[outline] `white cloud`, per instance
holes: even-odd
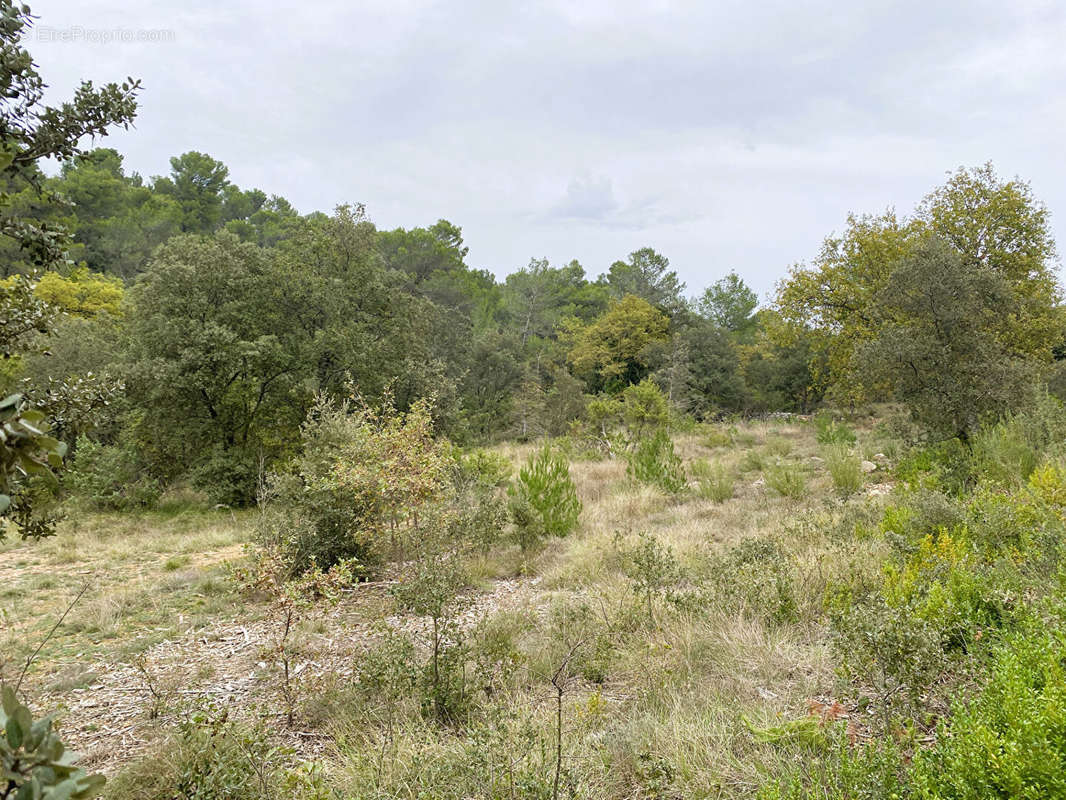
[[[38,9],[42,25],[174,29],[172,44],[31,44],[31,50],[58,94],[85,76],[98,81],[140,75],[146,85],[136,129],[105,141],[128,154],[128,166],[145,174],[166,173],[170,156],[195,148],[227,162],[236,183],[285,195],[304,211],[362,200],[378,224],[413,226],[446,217],[463,226],[473,263],[504,274],[543,254],[558,264],[576,256],[593,275],[637,247],[649,245],[665,253],[694,292],[734,268],[765,294],[791,263],[814,256],[821,238],[841,226],[848,211],[908,210],[952,168],[993,160],[1003,173],[1028,178],[1053,212],[1059,240],[1066,244],[1066,162],[1060,156],[1066,109],[1060,90],[1066,75],[1066,9],[1052,0],[995,1],[869,0],[863,3],[634,0],[439,3],[426,0],[327,0],[314,4],[150,0],[120,9],[104,0],[59,0]]]

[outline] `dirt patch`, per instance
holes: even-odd
[[[204,698],[229,711],[232,718],[265,720],[305,760],[319,756],[325,741],[317,732],[284,728],[277,667],[270,663],[269,653],[277,645],[279,624],[272,619],[250,622],[228,621],[151,646],[136,663],[122,662],[72,663],[56,665],[59,672],[69,677],[65,682],[52,680],[49,687],[30,692],[38,709],[58,710],[65,743],[80,755],[83,766],[110,774],[142,753],[165,729],[181,720],[181,708]],[[293,669],[295,680],[305,686],[322,685],[323,681],[350,678],[359,654],[376,638],[382,594],[388,590],[388,581],[361,585],[338,604],[305,620],[305,628],[315,631],[304,636]],[[468,629],[488,615],[518,606],[528,599],[539,578],[497,581],[488,592],[471,595],[459,624]],[[428,631],[428,620],[416,617],[386,616],[386,623],[418,637]],[[161,706],[163,711],[153,719],[152,707]]]

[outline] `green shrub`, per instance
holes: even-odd
[[[303,451],[287,471],[269,475],[260,497],[262,512],[258,528],[259,543],[280,553],[296,575],[316,566],[325,569],[339,562],[355,559],[368,569],[383,558],[388,548],[402,547],[404,535],[418,539],[418,516],[449,495],[449,461],[445,444],[435,438],[427,405],[417,404],[404,415],[387,406],[380,411],[333,404],[321,399],[312,409],[302,430]]]
[[[659,600],[669,600],[673,598],[682,575],[680,565],[670,548],[662,544],[657,538],[643,531],[638,534],[638,541],[633,546],[626,546],[621,533],[615,533],[615,546],[621,557],[622,572],[630,579],[634,593],[638,595],[643,603],[650,623],[655,624],[654,609],[655,603]]]
[[[734,437],[736,433],[735,427],[724,428],[723,426],[710,425],[705,427],[703,435],[701,440],[701,444],[709,449],[724,448],[728,448],[733,446],[735,442]]]
[[[669,425],[671,418],[669,403],[659,387],[650,378],[646,378],[639,383],[628,385],[621,395],[622,404],[621,413],[631,441],[639,440],[647,434],[659,431]]]
[[[807,477],[803,468],[798,465],[779,461],[766,469],[764,474],[767,485],[783,496],[796,499],[804,497],[807,489]]]
[[[675,453],[672,440],[666,430],[659,430],[653,435],[640,440],[628,454],[627,474],[632,479],[644,484],[656,486],[666,492],[676,495],[686,489],[687,483],[681,459]]]
[[[697,460],[691,464],[691,471],[696,483],[696,491],[699,497],[720,503],[733,497],[734,491],[735,478],[732,472],[719,462],[711,463],[705,460]]]
[[[104,776],[90,775],[75,765],[55,731],[50,717],[34,720],[30,709],[18,701],[14,689],[9,685],[3,685],[0,710],[0,795],[4,798],[69,798],[73,800],[95,797],[104,783]]]
[[[764,455],[759,451],[755,449],[747,450],[739,463],[739,470],[744,473],[751,472],[760,472],[765,469],[767,465],[767,461]]]
[[[264,729],[242,725],[228,720],[226,713],[217,709],[203,709],[195,712],[182,722],[175,733],[167,738],[157,752],[126,767],[109,783],[107,797],[113,800],[236,800],[280,800],[285,776],[282,762],[290,760],[290,754],[271,745]]]
[[[1036,799],[1066,796],[1066,636],[1061,629],[1047,630],[1042,623],[1012,637],[996,654],[989,682],[972,702],[957,704],[951,717],[943,723],[934,747],[915,756],[914,781],[917,796],[936,799],[1023,798]]]
[[[78,438],[73,462],[64,479],[66,484],[75,494],[101,509],[120,510],[149,507],[155,504],[162,492],[160,482],[146,475],[133,446],[127,444],[103,445],[84,435]]]
[[[794,560],[777,539],[767,537],[753,537],[741,541],[713,563],[711,573],[714,577],[712,588],[719,606],[735,613],[750,614],[774,623],[792,622],[798,618],[798,607],[793,581]]]
[[[482,449],[476,449],[466,453],[456,450],[455,458],[456,483],[462,487],[470,487],[482,489],[490,489],[506,487],[509,483],[513,468],[509,459],[501,453]]]
[[[512,513],[519,528],[526,526],[533,535],[566,536],[577,526],[581,509],[581,504],[565,457],[553,450],[550,444],[546,444],[531,455],[525,466],[521,468],[517,480],[510,489]]]
[[[1027,435],[1025,418],[1017,417],[1011,420],[983,428],[972,438],[973,468],[978,478],[1008,487],[1016,487],[1024,484],[1041,461],[1043,449],[1048,443]]]
[[[848,445],[829,445],[823,451],[826,465],[836,489],[841,495],[848,496],[855,493],[861,489],[863,484],[863,476],[860,457]]]
[[[855,432],[845,424],[834,419],[831,413],[823,411],[815,415],[813,421],[816,431],[816,438],[819,444],[840,444],[853,445],[857,438]]]

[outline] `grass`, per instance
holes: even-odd
[[[570,466],[583,507],[578,530],[530,555],[503,546],[470,564],[473,584],[488,592],[501,580],[523,585],[522,602],[494,612],[469,634],[471,677],[495,676],[491,694],[475,689],[479,711],[467,727],[441,727],[423,718],[417,700],[409,697],[387,707],[359,697],[349,676],[313,684],[302,720],[330,791],[339,796],[418,798],[508,797],[513,796],[550,797],[555,763],[555,691],[551,681],[570,642],[581,642],[562,700],[562,795],[601,798],[664,797],[754,797],[767,778],[793,768],[794,753],[754,739],[748,726],[767,727],[805,716],[809,698],[834,696],[838,683],[819,619],[828,585],[845,576],[856,582],[882,562],[878,542],[833,534],[853,522],[837,498],[832,470],[805,466],[821,451],[811,424],[752,422],[676,436],[674,444],[696,489],[679,497],[626,480],[624,459],[578,460]],[[57,692],[85,690],[101,675],[80,665],[129,657],[149,645],[189,629],[264,615],[234,594],[221,563],[239,558],[255,521],[250,513],[191,511],[170,514],[88,515],[64,526],[57,538],[34,546],[8,542],[2,548],[10,605],[3,652],[23,654],[38,642],[86,578],[92,587],[47,648],[33,672],[33,685]],[[676,558],[679,578],[649,618],[620,561],[616,533],[631,541],[645,530]],[[777,543],[773,589],[794,598],[789,615],[777,619],[766,612],[762,593],[736,594],[736,555],[770,539]],[[115,784],[116,800],[137,796],[136,781],[151,779],[151,758],[182,751],[160,726],[160,755],[150,755]],[[326,617],[299,629],[307,640],[355,636]],[[508,444],[496,449],[517,464],[536,446]],[[386,594],[379,595],[378,617],[394,619]],[[256,708],[269,720],[274,700],[263,695]],[[211,668],[189,664],[190,683]]]
[[[824,451],[824,456],[826,467],[830,474],[835,488],[841,495],[846,496],[852,495],[860,490],[863,484],[863,473],[861,467],[861,458],[846,444],[827,445]]]
[[[73,512],[60,525],[55,536],[37,543],[6,541],[0,547],[0,578],[4,583],[5,620],[0,645],[9,663],[21,663],[43,639],[74,597],[85,588],[85,592],[33,664],[28,676],[48,682],[50,673],[68,669],[73,658],[83,661],[120,657],[176,635],[181,630],[205,626],[221,616],[233,612],[238,601],[230,588],[223,563],[241,557],[243,545],[249,540],[254,517],[248,512],[237,513],[183,509],[180,513],[108,514]]]

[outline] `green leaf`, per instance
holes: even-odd
[[[16,749],[21,746],[23,739],[23,732],[21,726],[17,717],[13,715],[8,717],[5,727],[5,734],[9,745],[12,749]]]

